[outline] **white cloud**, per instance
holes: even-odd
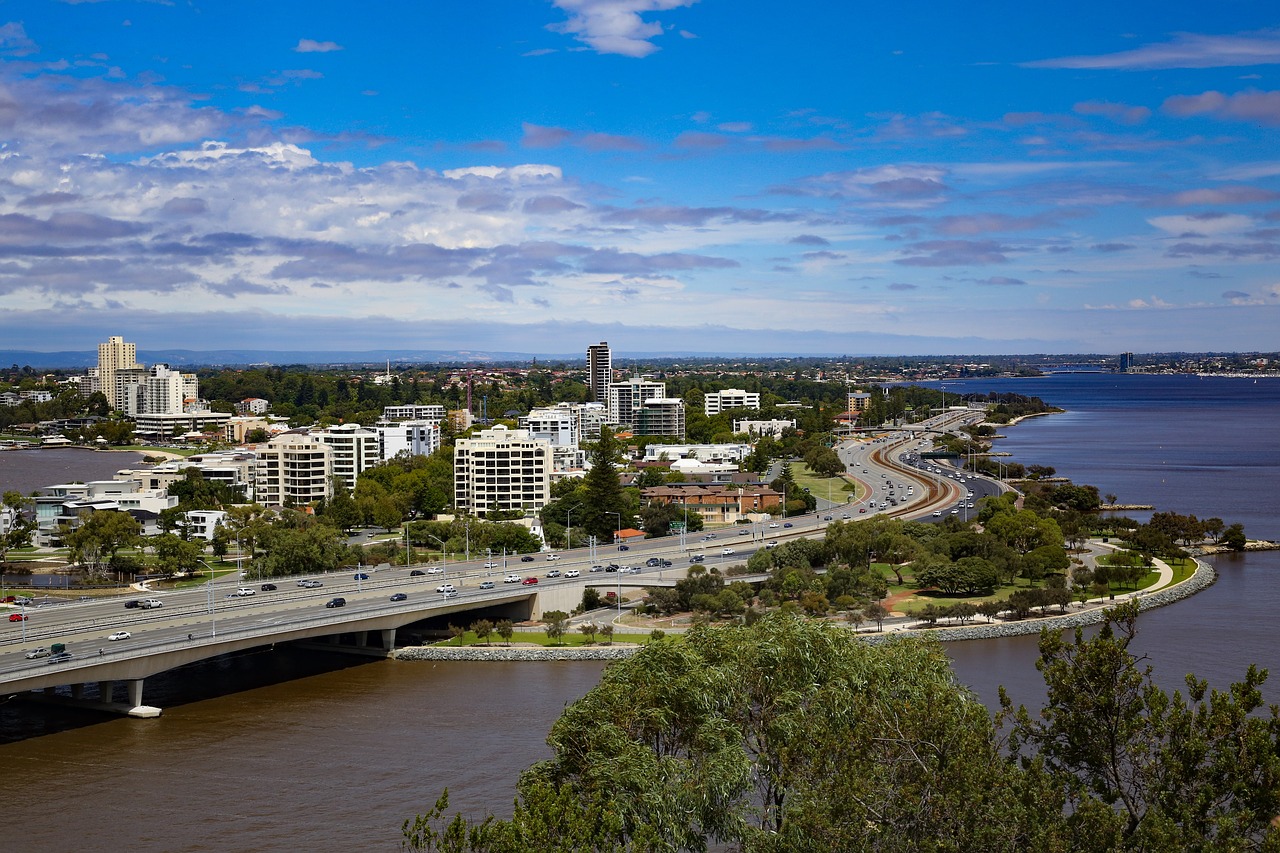
[[[1107,54],[1064,57],[1021,63],[1024,67],[1045,68],[1131,70],[1232,67],[1280,63],[1280,30],[1263,30],[1258,32],[1234,35],[1209,35],[1190,33],[1176,34],[1172,41],[1145,45],[1137,49]]]
[[[1152,225],[1167,233],[1175,235],[1191,234],[1206,235],[1220,235],[1245,232],[1254,226],[1253,220],[1247,216],[1236,214],[1215,215],[1173,215],[1154,217],[1146,220]]]
[[[649,40],[663,34],[663,25],[656,21],[646,21],[641,16],[645,12],[665,11],[693,5],[698,0],[553,0],[554,4],[568,14],[568,21],[548,26],[550,30],[571,35],[601,54],[616,54],[637,58],[644,57],[660,49]]]
[[[301,53],[323,53],[343,50],[342,46],[332,41],[320,41],[302,38],[295,47],[293,51]]]

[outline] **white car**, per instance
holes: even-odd
[[[439,574],[444,572],[443,567],[427,567],[425,570],[428,575],[435,574]]]
[[[504,583],[510,584],[515,583],[521,583],[522,579],[519,575],[507,575],[504,579]]]
[[[725,556],[735,554],[735,550],[732,548],[722,548],[721,554]]]
[[[546,561],[557,561],[561,559],[561,555],[552,553],[546,556]]]
[[[778,547],[780,543],[775,540],[770,542],[765,545],[766,549],[773,549]]]
[[[454,585],[450,583],[446,583],[437,587],[437,592],[446,594],[451,593],[456,593],[457,591]]]
[[[255,590],[249,587],[240,587],[235,591],[234,596],[239,597],[247,597],[255,595]]]
[[[500,568],[500,564],[492,562],[487,562],[484,564],[484,568],[489,570],[493,569]]]
[[[130,639],[132,635],[127,631],[118,631],[111,634],[106,638],[110,641],[118,641]]]
[[[163,602],[157,599],[151,598],[147,598],[139,601],[138,607],[141,609],[151,609],[163,607]]]
[[[769,529],[778,529],[780,526],[780,524],[776,522],[773,522],[768,525]]]
[[[579,570],[567,570],[564,575],[565,578],[576,578],[580,576]]]

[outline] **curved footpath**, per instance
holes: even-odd
[[[599,647],[460,647],[428,646],[400,648],[392,653],[392,657],[400,660],[505,661],[618,660],[634,654],[642,646],[636,645]],[[1041,628],[1066,629],[1102,622],[1107,609],[1113,605],[1111,601],[1093,600],[1089,609],[1004,623],[922,629],[910,628],[884,633],[859,633],[860,638],[873,643],[887,642],[902,635],[927,636],[943,641],[980,640],[1040,633]],[[1142,610],[1163,606],[1191,596],[1216,582],[1216,572],[1204,561],[1196,559],[1196,570],[1183,582],[1162,587],[1153,592],[1140,591],[1119,597],[1117,601],[1137,599]],[[1166,565],[1161,570],[1161,581],[1167,584],[1171,574]]]

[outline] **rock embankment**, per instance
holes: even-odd
[[[1039,633],[1042,628],[1067,629],[1103,622],[1106,607],[1094,607],[1090,609],[1060,615],[1014,621],[949,628],[934,628],[917,631],[882,634],[861,634],[861,638],[873,642],[886,642],[903,635],[927,635],[943,641],[991,639]],[[1145,610],[1166,605],[1188,597],[1216,582],[1216,572],[1206,563],[1196,559],[1196,570],[1187,580],[1152,593],[1140,594],[1138,598],[1140,609]]]
[[[617,645],[613,646],[567,647],[517,646],[513,647],[497,646],[473,646],[457,647],[435,646],[403,647],[392,652],[391,657],[398,660],[431,661],[543,661],[622,660],[632,655],[642,647],[635,645]]]

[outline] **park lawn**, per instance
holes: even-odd
[[[203,449],[196,447],[189,448],[185,447],[178,448],[170,447],[163,447],[147,445],[129,445],[127,446],[116,447],[110,448],[114,450],[133,451],[146,454],[153,453],[170,454],[185,457],[199,453]]]
[[[790,464],[793,478],[798,486],[809,489],[809,493],[816,498],[827,499],[829,494],[831,501],[839,503],[851,499],[858,499],[860,488],[856,483],[842,477],[825,478],[813,474],[805,463],[793,460]]]

